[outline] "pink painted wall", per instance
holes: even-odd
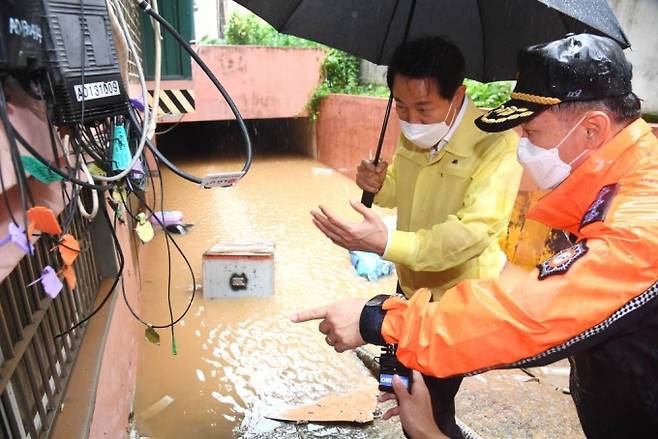
[[[197,46],[198,54],[218,78],[235,102],[242,116],[246,119],[287,118],[307,115],[305,107],[320,80],[320,68],[325,55],[322,49],[291,48],[285,47],[233,46]],[[196,63],[192,62],[193,81],[163,81],[162,88],[194,88],[197,112],[184,115],[183,122],[235,119],[232,112],[218,91]],[[177,121],[181,116],[175,115],[162,118],[161,122]]]
[[[122,302],[118,300],[115,304],[104,348],[103,359],[96,396],[96,404],[89,438],[118,438],[127,437],[128,420],[134,398],[136,375],[137,339],[142,336],[141,330],[131,317]],[[10,119],[23,136],[45,157],[52,158],[52,153],[46,120],[44,103],[30,98],[20,89],[7,86],[6,91],[9,102]],[[8,141],[3,128],[0,123],[0,154],[1,170],[14,217],[21,218],[21,210],[16,183],[9,153]],[[132,233],[124,226],[119,229],[119,238],[126,257],[126,265],[124,280],[129,298],[139,307],[139,277],[137,261],[133,260],[131,248]],[[47,186],[29,176],[29,183],[37,204],[49,207],[58,215],[64,206],[58,182]],[[15,245],[2,246],[2,258],[0,258],[0,280],[4,279],[24,255]],[[4,236],[10,219],[3,201],[0,204],[0,236]],[[21,154],[28,154],[21,147]],[[76,398],[76,394],[68,397]],[[87,395],[80,395],[82,399]]]
[[[316,128],[317,138],[317,157],[319,161],[353,179],[356,174],[356,168],[363,159],[373,158],[375,153],[387,102],[387,98],[335,94],[331,94],[321,102],[319,115]],[[384,145],[381,157],[390,163],[399,133],[399,123],[394,110],[392,110],[385,138]]]
[[[49,159],[53,157],[50,145],[44,105],[40,102],[29,98],[20,88],[7,85],[5,91],[8,102],[8,111],[10,120],[18,132],[37,149],[40,154]],[[11,211],[18,222],[22,221],[22,208],[10,154],[9,144],[2,124],[0,124],[0,168],[11,207]],[[63,207],[59,184],[45,185],[30,177],[28,183],[35,198],[35,203],[49,208],[59,215]],[[25,254],[15,245],[6,245],[1,248],[2,254],[0,261],[0,280],[4,279],[14,268]],[[5,236],[10,220],[4,198],[0,203],[0,238]],[[25,150],[19,145],[20,155],[26,155]]]
[[[138,337],[143,337],[143,328],[133,317],[123,302],[120,291],[114,291],[118,296],[113,309],[104,349],[96,393],[96,400],[88,438],[128,438],[129,418],[133,406],[137,375]],[[134,238],[134,233],[127,226],[117,224],[117,233],[125,258],[125,266],[123,279],[127,297],[133,307],[139,314],[141,290],[138,263],[134,258],[129,242]]]

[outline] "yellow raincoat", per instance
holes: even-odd
[[[395,263],[401,287],[409,298],[418,288],[430,288],[436,301],[448,289],[464,279],[496,277],[505,263],[498,241],[506,230],[520,181],[522,170],[516,159],[517,135],[510,131],[501,133],[486,133],[478,129],[472,122],[482,114],[469,100],[463,119],[444,148],[431,158],[429,152],[417,148],[401,136],[382,188],[375,198],[375,203],[383,207],[397,207],[397,230],[393,231],[383,258]]]

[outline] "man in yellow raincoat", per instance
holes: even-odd
[[[374,252],[395,263],[399,281],[399,291],[409,297],[419,288],[429,288],[437,301],[446,289],[464,279],[496,277],[503,267],[505,259],[498,242],[507,227],[517,192],[522,170],[516,159],[515,149],[518,138],[513,132],[487,133],[477,128],[472,122],[482,114],[465,95],[463,54],[455,45],[439,37],[412,40],[397,49],[388,67],[388,84],[394,96],[402,134],[391,167],[382,161],[376,169],[372,163],[363,162],[357,170],[357,183],[362,189],[376,194],[375,203],[384,207],[397,208],[397,228],[389,230],[377,215],[359,203],[353,203],[353,207],[365,217],[361,224],[346,223],[325,208],[313,213],[315,225],[337,244],[349,250],[361,250]],[[462,437],[454,421],[454,398],[462,379],[458,377],[450,380],[427,379],[435,402],[437,423],[452,437]]]
[[[571,234],[574,245],[553,255],[531,272],[513,281],[497,279],[464,281],[448,291],[438,302],[430,302],[431,292],[422,289],[408,301],[381,295],[368,302],[361,300],[344,301],[297,314],[295,322],[319,317],[323,332],[332,339],[334,348],[340,352],[367,342],[398,344],[397,358],[407,366],[433,376],[444,377],[474,374],[490,369],[540,366],[568,357],[571,364],[570,388],[584,432],[589,438],[658,437],[658,140],[640,116],[640,102],[631,87],[632,68],[618,45],[612,39],[584,34],[521,50],[518,60],[519,78],[510,101],[477,120],[478,126],[491,132],[519,126],[524,130],[518,149],[519,160],[541,188],[552,189],[526,216]],[[433,437],[440,433],[428,422],[429,410],[415,410],[415,416],[409,416],[409,406],[422,407],[423,391],[410,396],[396,384],[401,395],[399,411],[406,414],[404,429],[414,437]],[[424,431],[413,430],[416,425],[424,425]]]

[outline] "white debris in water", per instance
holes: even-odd
[[[312,170],[315,175],[331,175],[333,172],[333,170],[328,168],[313,167]]]
[[[206,380],[204,373],[200,369],[196,369],[196,374],[199,381],[203,382],[207,381]]]

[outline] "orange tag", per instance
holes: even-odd
[[[35,206],[27,211],[27,216],[30,223],[28,227],[28,236],[32,237],[32,234],[35,229],[47,234],[56,235],[62,233],[61,228],[53,211],[52,210],[42,206]]]
[[[73,266],[67,265],[65,265],[62,270],[61,272],[68,286],[71,291],[75,289],[76,285],[76,274],[74,269]]]
[[[78,256],[80,252],[80,245],[76,239],[70,234],[66,234],[61,237],[59,247],[59,251],[63,261],[64,265],[72,265],[75,260]]]

